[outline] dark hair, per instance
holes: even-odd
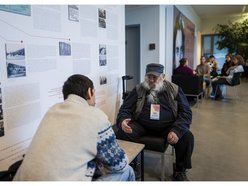
[[[232,60],[232,54],[230,53],[225,56],[226,57],[230,57]]]
[[[240,65],[244,65],[244,60],[242,56],[240,55],[236,55],[235,57],[238,61],[239,66]]]
[[[210,55],[209,58],[215,58],[215,56],[214,55]]]
[[[180,66],[184,66],[188,59],[187,58],[184,58],[180,59],[179,63],[180,61]]]
[[[70,76],[65,82],[63,86],[62,93],[63,91],[64,100],[68,98],[68,95],[73,94],[77,95],[87,100],[88,99],[88,95],[87,94],[88,88],[91,88],[91,92],[93,95],[93,88],[94,90],[93,82],[87,77],[83,75],[77,74]]]

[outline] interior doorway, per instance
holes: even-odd
[[[125,51],[126,57],[126,75],[134,76],[133,77],[133,79],[126,82],[126,88],[128,91],[132,90],[135,86],[136,84],[140,83],[140,25],[128,25],[125,30],[126,38],[125,47],[126,53]]]

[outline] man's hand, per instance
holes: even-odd
[[[171,132],[170,132],[167,137],[167,142],[170,144],[176,144],[177,143],[179,139],[177,135],[175,134],[177,133]]]
[[[129,118],[124,120],[123,121],[121,125],[122,130],[126,133],[132,133],[132,129],[128,124],[131,119]]]

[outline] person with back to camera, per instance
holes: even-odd
[[[118,131],[116,132],[118,138],[125,140],[137,142],[138,139],[148,134],[152,134],[166,138],[168,143],[175,147],[176,157],[176,169],[173,176],[174,180],[183,181],[187,181],[186,169],[191,169],[191,157],[194,145],[194,138],[189,129],[192,121],[192,112],[188,102],[181,88],[174,84],[164,79],[164,73],[163,75],[164,66],[160,64],[152,63],[146,66],[146,73],[144,82],[137,85],[136,86],[125,99],[119,111],[117,118],[117,122]]]
[[[175,70],[174,74],[178,74],[185,75],[194,76],[195,74],[195,73],[188,65],[188,60],[187,58],[183,58],[179,60],[180,64]]]
[[[111,125],[107,117],[102,111],[95,107],[95,93],[93,83],[88,77],[81,75],[71,75],[63,85],[63,90],[64,102],[56,104],[50,108],[42,120],[36,133],[28,149],[23,161],[14,178],[15,181],[25,181],[29,180],[36,181],[89,181],[93,180],[100,181],[131,181],[135,180],[134,170],[128,164],[128,159],[124,152],[119,146]],[[93,178],[96,168],[100,177]]]
[[[212,92],[210,96],[211,98],[216,100],[220,99],[224,99],[223,92],[223,86],[221,86],[225,84],[230,85],[232,82],[232,80],[234,73],[240,72],[244,72],[243,66],[244,62],[244,60],[242,56],[241,55],[237,55],[233,57],[232,56],[233,65],[226,71],[227,76],[218,76],[214,79],[212,81]]]

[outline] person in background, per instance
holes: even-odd
[[[185,75],[194,76],[195,74],[195,73],[188,65],[188,60],[187,58],[183,58],[179,60],[180,64],[175,70],[174,74],[178,74]]]
[[[107,117],[102,111],[95,107],[95,93],[93,83],[88,77],[77,74],[69,77],[63,86],[63,90],[64,102],[56,104],[48,110],[41,122],[26,153],[25,157],[14,178],[15,181],[26,181],[30,180],[35,181],[89,181],[93,180],[102,181],[131,181],[135,180],[134,171],[128,164],[128,159],[124,152],[119,146],[111,125]],[[99,178],[93,178],[96,169],[98,173]]]
[[[215,59],[214,55],[210,55],[208,64],[210,67],[210,75],[211,79],[217,77],[218,75],[218,71],[217,73],[218,69],[218,62],[215,61]]]
[[[199,65],[197,65],[196,70],[196,74],[202,76],[203,76],[204,82],[206,83],[206,87],[209,87],[210,85],[210,67],[206,62],[206,58],[205,56],[201,56],[201,60]]]
[[[146,65],[146,73],[144,82],[137,85],[129,94],[124,101],[119,111],[117,118],[117,125],[118,129],[117,134],[117,138],[125,140],[137,142],[138,139],[148,134],[160,136],[166,138],[168,143],[175,147],[176,157],[176,169],[173,178],[178,181],[187,181],[186,169],[190,169],[192,167],[191,162],[191,157],[193,152],[194,142],[194,137],[189,129],[192,121],[192,112],[188,102],[181,88],[174,84],[164,79],[164,73],[163,75],[164,66],[160,64],[153,63]]]
[[[232,82],[233,74],[239,72],[244,72],[243,66],[244,62],[243,57],[239,55],[237,55],[232,58],[233,64],[233,66],[228,69],[226,73],[227,73],[227,76],[217,76],[212,82],[212,92],[210,96],[212,98],[216,100],[219,99],[223,99],[224,97],[222,91],[223,93],[223,86],[221,85],[228,84],[230,85]]]
[[[232,59],[231,61],[232,57],[232,54],[228,54],[227,56],[226,54],[226,59],[224,64],[223,65],[222,69],[221,70],[221,75],[219,76],[227,76],[227,73],[226,73],[228,69],[232,66]]]

